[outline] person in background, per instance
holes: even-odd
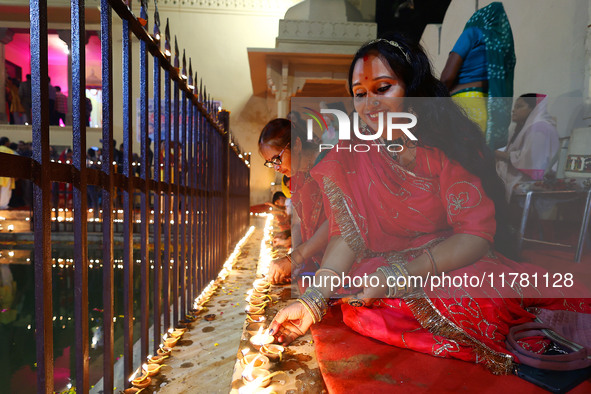
[[[492,150],[506,145],[510,120],[509,116],[511,103],[507,98],[513,97],[513,87],[514,69],[516,61],[511,27],[501,2],[494,2],[476,11],[466,24],[463,31],[450,53],[440,79],[448,89],[454,99],[466,112],[469,118],[479,125],[485,136],[488,145]]]
[[[497,172],[505,184],[506,198],[509,202],[514,188],[518,183],[522,182],[542,180],[546,169],[559,148],[559,137],[554,120],[547,111],[547,99],[545,95],[530,93],[521,96],[516,100],[512,114],[512,120],[516,123],[515,130],[505,150],[495,150],[495,156],[497,160]]]
[[[283,192],[276,192],[273,194],[272,201],[272,205],[276,206],[277,207],[285,209],[286,205],[286,201],[287,199]]]
[[[67,96],[62,93],[60,85],[55,87],[56,93],[55,105],[56,117],[56,124],[60,124],[59,123],[60,118],[65,126],[66,123],[67,105]]]
[[[276,259],[271,262],[268,276],[273,283],[283,283],[291,280],[292,273],[302,273],[316,271],[328,240],[328,226],[322,201],[322,194],[316,181],[309,176],[308,172],[322,160],[315,144],[308,141],[303,130],[290,120],[282,118],[269,121],[260,133],[258,144],[260,153],[265,160],[265,166],[271,168],[289,178],[294,192],[291,196],[291,200],[294,212],[300,218],[300,225],[301,243],[294,243],[294,248],[290,254]],[[294,132],[292,136],[292,124]],[[291,234],[294,240],[295,234]]]
[[[0,177],[0,209],[8,209],[10,200],[12,195],[12,191],[15,187],[15,179],[8,177]],[[9,148],[10,144],[10,141],[8,137],[0,137],[0,153],[11,154],[13,155],[16,154],[13,150]]]
[[[56,97],[56,91],[55,87],[51,84],[51,79],[48,75],[48,84],[49,106],[49,117],[50,125],[58,125],[56,114],[56,109],[55,105]]]
[[[26,119],[26,124],[32,124],[31,107],[32,103],[31,94],[31,74],[26,74],[26,80],[22,82],[19,87],[18,93],[20,100],[21,104],[24,108]]]
[[[86,98],[86,126],[90,127],[90,123],[92,110],[93,109],[92,102],[87,96]]]
[[[26,119],[25,110],[21,102],[19,95],[19,85],[17,79],[7,78],[7,86],[10,90],[10,113],[13,125],[14,124],[20,125],[25,124]]]

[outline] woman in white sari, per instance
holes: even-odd
[[[518,183],[532,181],[541,180],[548,165],[559,149],[559,138],[554,119],[547,113],[547,99],[545,95],[535,94],[523,94],[516,100],[512,114],[512,119],[516,124],[515,131],[504,151],[497,150],[495,154],[497,161],[497,172],[505,184],[507,202],[510,200],[513,189]]]

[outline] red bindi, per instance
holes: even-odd
[[[367,54],[363,56],[363,60],[366,61],[367,61],[369,57]]]

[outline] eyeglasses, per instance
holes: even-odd
[[[269,160],[265,161],[264,165],[269,168],[273,168],[275,166],[280,166],[282,163],[282,156],[286,148],[289,146],[290,142],[288,142],[286,146],[283,148],[279,154],[273,157]]]

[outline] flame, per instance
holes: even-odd
[[[133,381],[138,373],[139,373],[140,369],[138,366],[138,369],[130,376],[129,381],[129,382]]]

